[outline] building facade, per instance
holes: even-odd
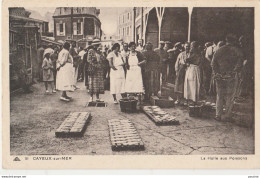
[[[10,79],[10,91],[20,88],[25,79],[27,84],[31,84],[33,79],[38,77],[36,72],[40,69],[38,67],[37,50],[38,46],[41,42],[41,34],[47,32],[48,28],[48,23],[44,21],[36,19],[30,18],[30,12],[25,10],[25,8],[20,7],[18,8],[9,8],[9,45]],[[26,76],[26,78],[22,80],[21,76]]]
[[[118,40],[129,43],[131,41],[133,41],[133,8],[129,8],[127,9],[118,15],[117,24],[117,36]]]
[[[132,32],[134,41],[138,42],[138,39],[142,39],[144,42],[151,41],[154,47],[158,46],[159,41],[169,41],[173,44],[177,42],[193,41],[195,40],[202,43],[215,40],[223,40],[228,33],[233,33],[238,36],[243,35],[249,36],[249,39],[253,39],[254,31],[254,8],[205,8],[195,7],[191,8],[185,7],[136,7],[132,8],[133,18],[133,32]]]
[[[107,48],[106,47],[110,49],[114,43],[119,42],[116,40],[119,38],[115,35],[107,35],[103,33],[102,32],[101,43],[103,48]]]
[[[254,8],[249,7],[223,8],[186,7],[136,7],[132,8],[133,16],[133,38],[136,43],[138,39],[142,39],[144,43],[148,41],[152,43],[155,49],[158,45],[159,41],[168,41],[175,45],[176,42],[197,41],[202,45],[206,42],[225,40],[225,36],[230,33],[233,33],[239,37],[243,35],[247,37],[248,41],[250,47],[254,48]],[[168,91],[174,91],[170,87]]]
[[[85,39],[91,38],[95,39],[96,38],[101,38],[101,23],[99,19],[100,10],[94,7],[57,7],[53,15],[54,23],[54,38],[57,40],[70,40],[81,41]]]

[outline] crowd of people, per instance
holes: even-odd
[[[113,44],[112,48],[102,47],[99,39],[92,40],[92,43],[84,48],[76,49],[76,42],[65,42],[61,51],[58,47],[42,49],[42,47],[38,49],[39,55],[42,59],[40,65],[43,71],[41,77],[45,84],[46,92],[49,93],[49,85],[51,88],[51,92],[62,91],[61,100],[66,101],[70,101],[71,99],[66,92],[78,89],[77,82],[81,82],[85,81],[85,85],[90,95],[89,101],[94,101],[94,95],[97,101],[102,101],[99,94],[103,94],[106,89],[109,90],[116,104],[118,103],[117,94],[123,98],[134,95],[138,95],[139,101],[144,93],[144,100],[149,100],[152,95],[160,95],[160,87],[167,82],[175,84],[174,90],[176,97],[175,105],[179,105],[181,100],[185,100],[184,105],[196,105],[198,101],[208,96],[216,97],[216,120],[224,120],[229,118],[232,107],[232,103],[236,97],[243,97],[252,96],[253,92],[254,62],[253,53],[247,45],[247,40],[243,36],[238,39],[234,34],[228,34],[225,40],[221,41],[208,42],[203,45],[196,41],[183,43],[178,42],[173,45],[169,42],[160,41],[158,48],[154,49],[152,43],[148,42],[143,46],[142,40],[138,40],[137,46],[134,42],[118,44],[118,43]],[[222,113],[225,106],[226,113]]]

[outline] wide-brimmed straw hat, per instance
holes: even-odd
[[[100,40],[99,39],[95,39],[93,40],[91,45],[97,45],[101,44]]]

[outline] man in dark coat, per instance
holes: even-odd
[[[159,43],[159,47],[153,50],[156,52],[160,59],[160,68],[161,72],[160,70],[162,77],[162,83],[165,83],[167,79],[167,69],[168,55],[166,51],[164,49],[165,42],[164,41],[160,41]]]
[[[232,34],[228,34],[230,35],[227,35],[226,40],[227,44],[216,51],[213,57],[212,62],[211,64],[215,80],[216,80],[217,97],[216,106],[216,115],[215,119],[220,120],[229,121],[233,104],[234,98],[235,98],[238,78],[237,74],[241,71],[243,55],[241,50],[236,46],[237,40],[236,36]],[[223,112],[224,99],[226,102],[226,112],[224,115]]]
[[[159,90],[160,90],[160,69],[159,67],[160,61],[159,57],[156,52],[152,50],[152,44],[149,42],[147,42],[146,45],[146,49],[143,53],[144,56],[146,60],[146,63],[144,67],[144,81],[145,95],[145,99],[148,100],[149,100],[150,96],[155,95],[157,95]]]
[[[169,60],[169,72],[168,79],[167,81],[171,83],[174,83],[175,82],[176,74],[175,68],[175,64],[177,60],[178,55],[182,52],[182,46],[180,42],[176,42],[178,43],[175,43],[174,48],[167,51],[169,56],[168,58]]]
[[[42,69],[43,55],[45,49],[44,48],[42,45],[39,45],[39,48],[37,50],[37,55],[38,69],[37,74],[39,78],[39,81],[42,81]]]

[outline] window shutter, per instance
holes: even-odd
[[[59,25],[61,24],[57,23],[56,24],[56,32],[57,36],[60,36],[60,26]]]
[[[65,37],[66,33],[65,22],[64,24],[63,22],[63,32],[64,30],[63,34]]]
[[[81,25],[80,34],[83,35],[83,22],[81,22]]]
[[[77,35],[77,22],[73,22],[73,35]]]

